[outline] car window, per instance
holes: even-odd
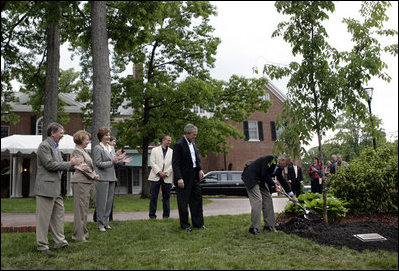
[[[222,173],[220,174],[221,180],[222,181],[227,181],[228,180],[228,176],[227,173]]]
[[[234,181],[241,180],[241,175],[243,174],[239,173],[232,173],[232,180]]]
[[[217,182],[218,180],[218,178],[217,174],[210,174],[206,176],[205,179],[206,182]]]

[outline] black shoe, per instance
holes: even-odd
[[[183,229],[188,232],[192,232],[192,231],[191,227],[187,227]]]
[[[203,230],[208,230],[208,228],[204,225],[203,225],[199,228]]]
[[[256,235],[259,235],[260,233],[258,229],[256,228],[249,228],[249,233]]]
[[[268,231],[276,233],[277,231],[275,227],[273,226],[264,226],[263,229],[264,231]]]
[[[58,247],[55,247],[55,249],[58,249],[56,250],[66,248],[72,246],[68,243],[65,243],[60,246]]]
[[[52,254],[52,251],[48,249],[44,249],[46,250],[37,250],[41,253],[46,254]]]

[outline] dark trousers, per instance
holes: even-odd
[[[149,212],[149,217],[152,218],[156,218],[157,203],[160,187],[161,185],[162,187],[163,209],[163,218],[168,218],[170,215],[170,193],[172,186],[173,185],[169,183],[165,183],[163,179],[158,180],[160,181],[150,181],[151,185],[151,194]]]
[[[317,178],[311,180],[311,192],[314,193],[320,193],[321,195],[322,191],[322,184],[319,184],[319,179]]]
[[[301,184],[299,180],[295,179],[292,182],[291,187],[292,191],[295,195],[297,198],[301,193]]]
[[[195,170],[193,170],[194,178],[193,182],[184,181],[184,188],[182,189],[176,186],[176,191],[180,223],[180,227],[184,229],[191,226],[188,221],[188,210],[187,206],[189,206],[190,210],[193,227],[199,228],[204,225],[203,214],[203,208],[201,186],[200,188],[199,181],[198,172]]]

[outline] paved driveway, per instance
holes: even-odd
[[[204,206],[204,216],[229,215],[233,215],[249,213],[251,212],[251,210],[248,198],[243,197],[241,198],[235,198],[227,197],[225,198],[210,198],[213,202],[205,205]],[[12,227],[35,227],[35,219],[36,221],[35,213],[1,213],[1,226],[3,232],[3,228]],[[117,212],[112,215],[115,221],[122,221],[144,219],[148,219],[148,211],[141,211],[139,212]],[[273,198],[274,210],[278,214],[283,211],[288,201],[286,198]],[[67,213],[65,216],[65,222],[73,222],[73,213]],[[178,210],[171,210],[170,218],[178,218]],[[88,221],[92,222],[92,214],[88,214]],[[162,212],[157,211],[158,217],[162,217]]]

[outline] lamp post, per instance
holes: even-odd
[[[371,122],[372,126],[373,131],[374,130],[373,117],[372,118],[371,106],[371,102],[374,88],[372,87],[368,87],[364,89],[367,91],[368,98],[367,102],[368,102],[369,109]],[[373,146],[376,151],[376,140],[374,136],[374,132],[373,135]]]

